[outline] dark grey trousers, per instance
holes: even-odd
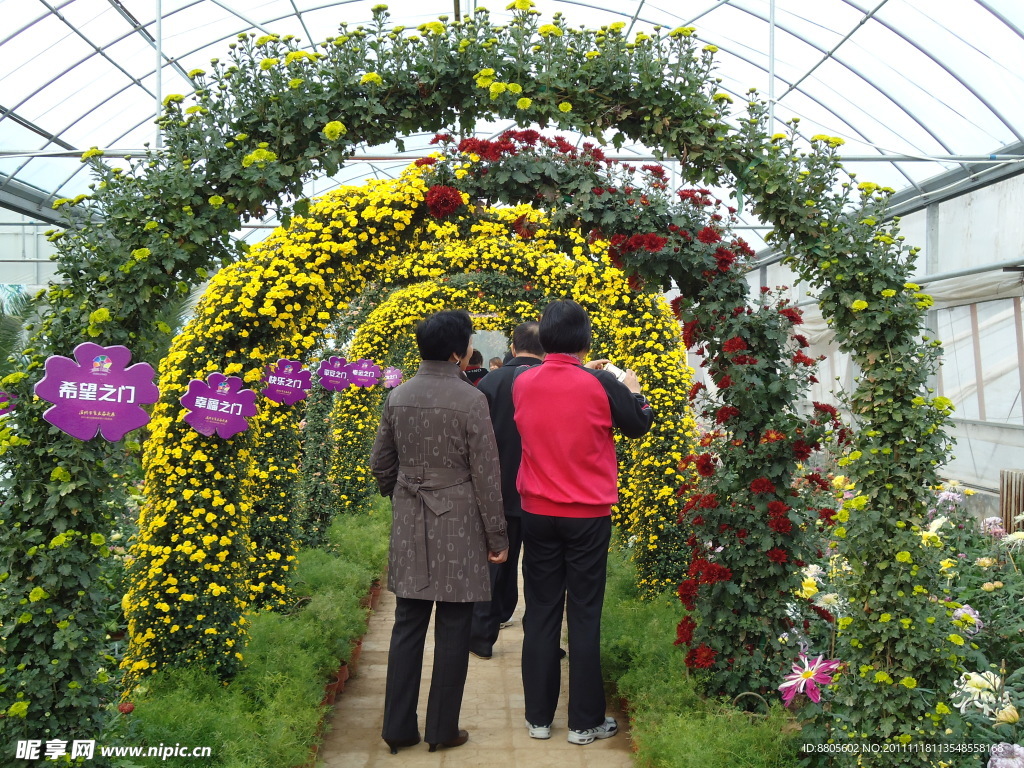
[[[468,667],[469,641],[473,603],[437,602],[398,597],[388,660],[382,738],[393,741],[413,739],[419,735],[417,708],[420,686],[425,639],[432,611],[436,607],[434,641],[434,657],[423,739],[429,743],[442,743],[456,738],[459,730],[459,717]]]

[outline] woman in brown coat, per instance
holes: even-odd
[[[388,587],[398,597],[390,649],[382,736],[393,752],[420,742],[417,711],[424,643],[430,616],[436,605],[434,663],[427,708],[424,737],[433,752],[437,747],[456,747],[468,741],[468,732],[457,728],[467,670],[473,602],[490,600],[489,562],[503,563],[508,546],[502,505],[497,451],[485,396],[469,384],[462,374],[471,354],[472,321],[464,311],[440,311],[417,325],[416,338],[422,361],[416,376],[389,393],[371,456],[371,468],[383,496],[392,496],[393,518],[389,550]]]

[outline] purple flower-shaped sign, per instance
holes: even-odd
[[[344,389],[352,384],[349,371],[350,367],[346,362],[345,358],[333,356],[321,362],[318,371],[318,375],[322,386],[328,390],[339,391]]]
[[[384,369],[383,375],[384,379],[383,384],[385,388],[393,388],[398,386],[402,381],[402,373],[401,369],[392,366]]]
[[[356,362],[349,365],[349,374],[353,385],[361,387],[367,387],[375,385],[381,376],[381,367],[369,359],[361,359]]]
[[[216,372],[209,375],[206,381],[190,379],[187,393],[180,398],[180,403],[191,411],[184,419],[198,432],[209,437],[215,433],[220,437],[226,439],[246,430],[249,426],[247,418],[255,415],[257,411],[255,404],[256,392],[250,389],[241,389],[244,381],[238,376],[226,376],[222,373]]]
[[[81,440],[91,439],[99,433],[110,442],[120,440],[128,432],[143,426],[149,421],[149,414],[140,406],[155,403],[159,398],[159,391],[153,380],[155,371],[147,362],[129,366],[131,351],[121,345],[105,347],[87,341],[74,348],[75,360],[61,356],[52,356],[45,361],[45,377],[34,386],[35,395],[55,404],[45,412],[43,418],[66,433]]]
[[[0,417],[9,413],[14,409],[14,400],[17,399],[17,395],[11,394],[1,391],[0,392]]]
[[[300,362],[281,358],[275,366],[268,366],[265,381],[267,385],[263,391],[263,395],[267,398],[287,405],[291,405],[305,398],[311,386],[311,372],[303,368]]]

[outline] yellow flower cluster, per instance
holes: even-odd
[[[138,540],[132,550],[131,586],[124,602],[132,640],[123,665],[129,686],[164,664],[198,663],[229,675],[240,661],[245,642],[245,613],[260,604],[272,606],[286,598],[284,583],[295,556],[290,509],[279,494],[296,472],[295,432],[302,410],[263,403],[248,432],[229,440],[201,436],[184,423],[179,399],[191,380],[219,370],[254,386],[277,358],[303,359],[322,346],[331,321],[372,284],[392,292],[367,317],[346,350],[349,359],[365,357],[414,372],[416,361],[407,335],[415,320],[440,308],[462,306],[476,314],[476,327],[505,331],[538,313],[535,296],[571,296],[588,308],[594,321],[595,352],[636,370],[659,416],[646,438],[625,443],[617,519],[639,545],[638,558],[657,551],[661,532],[677,518],[678,465],[697,433],[685,406],[690,377],[675,321],[663,297],[630,292],[622,272],[611,265],[604,242],[589,243],[571,232],[571,253],[562,252],[546,217],[528,207],[468,211],[471,221],[436,220],[425,211],[426,169],[412,166],[398,179],[339,189],[312,204],[308,217],[295,217],[289,231],[278,229],[243,260],[215,274],[187,329],[176,339],[160,370],[161,402],[155,406],[144,457],[146,485]],[[371,484],[365,456],[376,427],[383,388],[352,388],[335,397],[334,422],[339,447],[330,472],[347,504],[346,489],[365,489]],[[523,290],[501,299],[473,283],[475,273],[503,276]],[[529,241],[512,234],[512,222],[525,215],[536,230]]]

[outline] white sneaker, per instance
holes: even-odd
[[[616,720],[611,717],[606,717],[603,724],[594,728],[583,730],[570,730],[568,734],[568,741],[573,744],[582,745],[586,745],[591,743],[597,739],[605,739],[616,735],[618,729]]]
[[[537,739],[549,739],[551,735],[551,725],[534,725],[528,722],[526,722],[529,732],[529,737]]]

